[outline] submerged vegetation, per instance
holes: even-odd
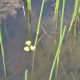
[[[55,35],[56,35],[57,31],[57,29],[61,29],[59,31],[59,38],[57,41],[56,36],[55,39],[58,44],[56,49],[54,58],[51,65],[52,66],[50,71],[48,80],[53,80],[54,72],[55,70],[55,76],[54,80],[58,80],[57,75],[58,75],[58,71],[60,59],[61,51],[64,41],[64,38],[65,40],[68,36],[69,39],[69,34],[70,36],[72,30],[73,30],[74,40],[74,44],[75,42],[76,44],[75,39],[77,35],[76,32],[77,34],[77,27],[80,27],[80,22],[79,24],[80,20],[80,0],[75,0],[75,3],[71,19],[70,26],[68,25],[64,25],[64,14],[65,10],[66,0],[62,0],[62,5],[61,9],[62,7],[61,11],[62,9],[60,19],[59,23],[60,22],[59,26],[60,25],[59,27],[58,25],[58,19],[59,19],[58,16],[59,14],[60,0],[56,0],[55,7],[54,12],[53,10],[54,14],[53,16],[52,14],[53,18],[53,23],[56,23],[56,26],[53,27],[56,27]],[[34,65],[35,61],[34,63],[35,59],[35,55],[37,54],[36,51],[38,50],[37,47],[39,42],[42,38],[43,37],[39,37],[41,28],[42,24],[41,26],[42,19],[43,17],[42,16],[44,9],[45,0],[42,0],[42,4],[41,6],[39,18],[37,28],[35,40],[33,45],[32,42],[34,41],[28,40],[25,42],[26,46],[25,48],[24,46],[24,51],[25,49],[26,53],[30,51],[32,51],[32,67],[31,76],[31,80],[34,80],[34,69],[35,65],[34,67],[35,63]],[[5,52],[3,42],[4,44],[3,40],[2,31],[1,29],[2,25],[0,25],[0,46],[2,55],[3,63],[5,78],[8,80],[7,77],[6,67]],[[32,8],[31,10],[32,6],[32,2],[33,1],[29,0],[24,1],[26,2],[26,6],[24,6],[25,10],[25,12],[27,15],[28,20],[29,24],[29,33],[27,34],[30,34],[30,30],[32,25],[32,20],[31,22],[32,18],[31,16]],[[28,76],[29,70],[27,69],[26,68],[24,76],[24,80],[28,80]],[[76,77],[77,75],[74,76],[72,72],[71,71],[71,74],[72,80],[80,80]],[[76,24],[77,22],[78,24],[78,25]],[[25,16],[26,18],[26,15]],[[80,32],[79,33],[80,35]],[[70,47],[71,49],[71,46]]]

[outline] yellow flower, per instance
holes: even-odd
[[[26,46],[25,48],[24,46],[24,50],[28,52],[28,51],[32,50],[30,51],[35,51],[36,47],[30,44],[33,42],[29,41],[27,41],[25,42]]]
[[[30,48],[27,46],[23,48],[25,49],[24,50],[28,52],[29,50],[30,52]]]
[[[36,48],[36,47],[31,45],[30,48],[33,52]]]
[[[25,45],[26,43],[29,47],[31,45],[31,41],[26,41]]]

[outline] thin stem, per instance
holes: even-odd
[[[63,30],[63,33],[59,42],[59,45],[57,50],[56,53],[52,66],[50,74],[49,79],[50,80],[52,79],[52,75],[54,70],[55,65],[59,55],[60,55],[60,51],[62,46],[63,41],[66,30],[66,25]]]
[[[28,80],[28,70],[26,68],[25,73],[25,77],[24,75],[25,79],[26,80]]]
[[[38,24],[37,32],[36,35],[35,42],[34,46],[36,47],[38,39],[39,34],[40,32],[40,28],[42,15],[43,10],[44,6],[44,1],[46,0],[43,0],[42,3],[40,13]],[[33,55],[32,60],[32,80],[33,80],[34,75],[33,71],[34,73],[34,62],[35,52],[33,52],[33,53],[32,57]]]
[[[68,36],[70,31],[71,31],[74,20],[75,21],[77,13],[78,5],[79,0],[75,0],[74,12],[73,12],[71,21],[70,25],[67,36]]]
[[[5,77],[7,80],[7,76],[5,75],[7,75],[6,71],[6,67],[5,58],[4,49],[2,37],[1,27],[0,30],[0,42],[2,55],[3,62],[4,72]]]
[[[37,33],[36,33],[35,46],[36,46],[38,38],[40,32],[40,28],[42,15],[43,10],[44,6],[44,1],[46,0],[43,0],[42,3],[40,13],[38,24]]]
[[[63,24],[63,20],[64,16],[65,4],[65,0],[63,0],[62,12],[60,25],[60,40],[62,35],[63,29],[62,31],[63,26],[62,28]]]
[[[31,80],[34,80],[34,63],[35,53],[33,51],[32,60],[32,73]]]

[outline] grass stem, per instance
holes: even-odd
[[[4,48],[3,43],[2,34],[1,27],[0,30],[0,40],[1,50],[3,62],[4,72],[5,77],[7,80],[7,76],[5,75],[7,75],[6,70],[6,64],[5,59]]]
[[[28,70],[26,68],[25,73],[25,77],[24,75],[25,79],[26,80],[28,80]]]
[[[60,40],[59,43],[56,53],[52,66],[50,74],[49,79],[50,80],[52,79],[52,75],[57,61],[58,57],[59,57],[62,45],[65,34],[66,30],[66,25],[63,30],[63,32]]]

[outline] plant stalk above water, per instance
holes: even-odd
[[[41,24],[42,14],[44,6],[44,1],[46,0],[42,0],[42,3],[40,13],[39,19],[38,23],[36,36],[34,45],[36,48],[37,44],[40,31]],[[34,61],[35,55],[35,51],[33,52],[32,65],[32,80],[34,80],[34,77],[33,79],[34,76],[34,72],[33,74],[34,70]]]
[[[55,18],[56,20],[58,15],[59,9],[59,1],[61,0],[56,0],[56,2],[54,14],[53,20],[55,21]]]
[[[31,26],[31,0],[27,0],[27,11],[30,24]]]
[[[60,59],[57,57],[59,57],[62,45],[64,38],[66,30],[66,25],[63,30],[63,32],[61,38],[59,42],[59,45],[54,59],[51,70],[50,74],[49,79],[50,80],[52,79],[52,75],[56,64],[58,62],[56,61],[60,61],[56,59]]]
[[[67,0],[63,0],[62,12],[61,16],[60,27],[60,40],[62,35],[63,29],[62,31],[63,27],[63,21],[64,15],[65,5],[65,1]]]
[[[73,24],[76,19],[78,6],[79,0],[75,0],[74,11],[72,15],[72,17],[70,25],[68,32],[67,36],[68,34],[69,36],[70,30],[71,32],[72,26]]]
[[[35,44],[34,44],[36,47],[38,39],[40,31],[41,22],[43,9],[44,7],[44,1],[46,0],[42,0],[42,3],[40,13],[38,24],[36,36],[35,40]]]
[[[50,74],[49,79],[50,80],[52,79],[52,75],[55,67],[57,64],[57,67],[56,72],[58,68],[59,58],[61,49],[64,37],[66,30],[66,25],[62,31],[63,25],[63,20],[64,14],[65,4],[65,0],[63,0],[62,11],[61,19],[60,26],[60,36],[58,48],[56,52],[56,53],[52,66]]]
[[[26,68],[25,73],[25,77],[24,75],[25,79],[26,80],[28,80],[28,70]]]
[[[0,40],[1,50],[3,62],[4,72],[5,77],[7,80],[7,76],[5,75],[7,75],[6,70],[6,64],[5,59],[4,48],[3,43],[2,34],[1,27],[0,30]]]

